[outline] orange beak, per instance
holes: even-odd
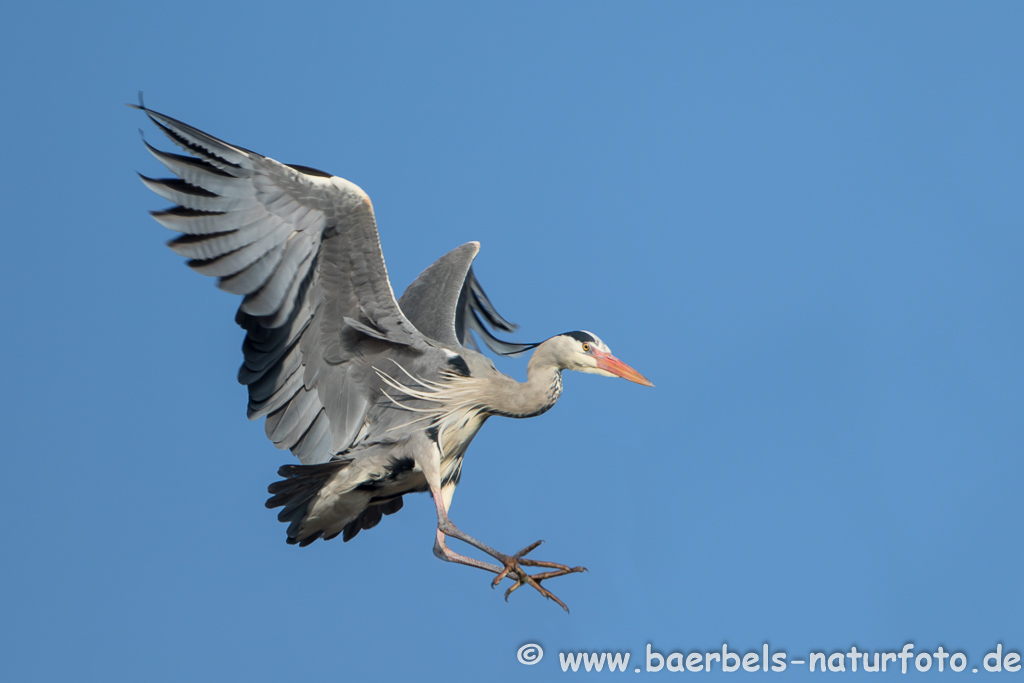
[[[617,358],[610,354],[603,354],[598,352],[594,354],[597,363],[597,367],[621,378],[646,386],[653,387],[653,383],[651,382],[638,372]]]

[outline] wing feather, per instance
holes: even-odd
[[[272,275],[259,289],[247,295],[241,306],[241,310],[250,315],[257,316],[270,316],[281,309],[289,292],[293,291],[293,285],[300,276],[300,270],[303,266],[307,267],[314,252],[314,243],[318,240],[312,235],[299,233],[287,242],[283,256]]]
[[[268,217],[264,207],[257,205],[247,209],[216,212],[183,207],[177,207],[167,210],[152,212],[153,217],[165,227],[175,231],[193,235],[207,235],[249,228],[252,224],[266,221]]]
[[[388,343],[407,349],[426,349],[426,340],[400,309],[388,280],[371,204],[364,191],[348,181],[304,166],[289,166],[223,141],[182,122],[139,105],[141,109],[185,155],[160,150],[145,142],[147,150],[177,178],[140,178],[146,187],[176,206],[153,214],[157,222],[183,235],[169,242],[173,251],[191,259],[188,265],[202,274],[219,278],[218,287],[244,297],[235,320],[247,331],[238,381],[249,386],[249,418],[267,417],[266,434],[280,448],[288,448],[305,464],[326,462],[333,455],[352,447],[355,439],[366,437],[367,412],[382,396],[364,346],[377,350]]]
[[[147,149],[169,170],[187,183],[223,197],[236,198],[252,197],[256,195],[256,188],[252,183],[224,172],[215,166],[200,159],[161,151],[144,142]]]
[[[504,355],[513,355],[535,347],[535,344],[521,344],[498,339],[489,328],[504,332],[514,332],[518,327],[500,315],[475,277],[472,264],[479,250],[478,242],[470,242],[454,249],[441,257],[419,275],[403,294],[399,304],[412,323],[424,334],[452,348],[467,346],[475,348],[470,331],[476,332],[492,351]]]
[[[276,444],[283,448],[291,448],[307,431],[322,409],[316,391],[301,388],[290,403],[266,418],[266,428],[267,436]]]
[[[244,197],[224,197],[190,184],[178,178],[168,179],[154,179],[140,174],[140,179],[151,190],[165,199],[186,208],[202,211],[213,212],[224,212],[251,207],[257,204],[256,196]]]

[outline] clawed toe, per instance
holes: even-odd
[[[492,582],[492,588],[497,586],[501,580],[507,577],[514,581],[513,585],[507,589],[504,596],[506,601],[513,592],[525,583],[531,586],[547,599],[554,601],[569,613],[568,607],[555,595],[541,585],[542,581],[572,573],[588,571],[585,567],[578,566],[574,567],[556,563],[536,560],[524,557],[544,542],[539,540],[516,553],[512,556],[501,555],[498,559],[504,564],[504,568]],[[552,570],[531,575],[524,570],[522,566],[534,566]]]

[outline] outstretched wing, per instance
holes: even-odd
[[[406,290],[399,301],[401,309],[418,330],[428,337],[454,349],[464,345],[476,348],[469,331],[475,331],[490,349],[502,355],[514,355],[533,348],[536,344],[522,344],[504,341],[494,336],[490,329],[511,333],[518,328],[499,314],[476,279],[471,265],[479,250],[479,242],[470,242],[448,252],[423,271]]]
[[[177,206],[153,214],[158,223],[183,234],[168,244],[177,253],[190,258],[189,265],[202,274],[218,277],[220,289],[244,296],[235,320],[247,331],[238,381],[249,386],[249,419],[266,416],[266,433],[278,448],[289,449],[305,464],[321,463],[353,444],[363,429],[376,377],[362,355],[362,347],[381,343],[417,348],[425,344],[422,336],[398,306],[388,280],[370,200],[356,184],[310,168],[287,165],[220,140],[179,121],[139,105],[152,121],[189,156],[173,154],[145,145],[177,178],[165,179],[141,178],[146,186]]]

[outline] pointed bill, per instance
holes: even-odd
[[[605,354],[601,355],[596,355],[597,367],[600,369],[627,380],[646,386],[653,387],[653,383],[638,372],[611,354]]]

